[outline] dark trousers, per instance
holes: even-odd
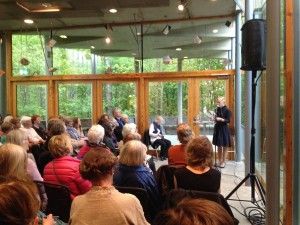
[[[157,146],[161,146],[161,150],[160,157],[168,157],[168,149],[170,148],[171,144],[171,142],[169,140],[165,139],[158,139],[154,141],[152,145],[156,147]]]

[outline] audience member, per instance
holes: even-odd
[[[1,142],[3,145],[6,141],[6,137],[8,133],[14,129],[14,127],[12,123],[10,122],[4,122],[1,126],[2,134],[1,138]]]
[[[73,118],[73,126],[76,130],[78,135],[79,135],[80,138],[85,138],[82,128],[82,126],[81,119],[77,117]]]
[[[40,123],[41,123],[41,119],[39,115],[34,115],[31,117],[32,125],[33,123],[32,127],[40,137],[44,140],[46,140],[47,136],[45,131],[43,127],[42,127]]]
[[[164,120],[161,116],[157,116],[154,122],[150,124],[149,132],[151,144],[156,147],[159,146],[161,146],[160,157],[161,160],[166,160],[167,157],[168,159],[168,149],[170,148],[171,144],[172,143],[168,140],[164,138],[163,131],[161,126],[164,122]]]
[[[46,141],[42,139],[32,127],[31,117],[25,116],[23,116],[21,120],[22,127],[19,129],[25,132],[25,133],[28,137],[29,141],[30,151],[34,156],[36,162],[38,162],[39,156],[42,152],[43,151],[40,144],[42,144]]]
[[[95,147],[88,152],[80,164],[80,172],[83,178],[84,178],[92,182],[93,188],[85,194],[75,198],[72,204],[70,216],[70,224],[75,225],[89,224],[108,225],[108,224],[121,225],[125,224],[140,225],[148,224],[144,216],[142,207],[138,199],[134,196],[130,194],[123,194],[116,190],[112,185],[113,176],[116,164],[117,164],[117,158],[110,152],[100,150]]]
[[[136,133],[137,131],[136,124],[132,123],[128,123],[124,125],[122,130],[122,134],[123,140],[125,136],[130,133]],[[124,144],[124,142],[122,139],[118,144],[118,148],[121,149]]]
[[[13,116],[9,115],[8,115],[4,117],[3,122],[3,123],[6,122],[10,122],[11,120],[12,118],[13,120]]]
[[[109,119],[109,118],[108,114],[105,114],[101,115],[102,116],[98,119],[98,123],[99,125],[103,125],[103,123],[106,123]]]
[[[15,130],[16,129],[20,129],[21,127],[21,123],[19,119],[17,118],[12,118],[10,122],[13,124]]]
[[[159,194],[157,185],[155,180],[151,172],[145,167],[146,161],[146,153],[147,149],[145,145],[139,141],[132,140],[126,143],[123,148],[119,157],[119,164],[115,172],[114,177],[114,185],[118,186],[143,188],[147,191],[149,198],[149,204],[150,216],[152,220],[158,212],[162,209],[162,201]]]
[[[53,136],[49,142],[48,147],[54,159],[45,166],[44,171],[44,181],[56,183],[65,185],[65,186],[69,187],[71,194],[71,198],[74,199],[78,195],[83,194],[88,191],[91,187],[91,183],[89,181],[82,179],[79,173],[79,166],[80,160],[79,160],[68,155],[72,154],[72,147],[70,139],[65,133],[61,135]]]
[[[159,213],[152,224],[155,225],[234,225],[233,219],[231,217],[225,209],[217,203],[208,200],[202,199],[183,199],[175,208],[166,210]]]
[[[34,183],[27,180],[14,178],[5,176],[1,176],[0,179],[0,225],[36,225],[40,224],[47,225],[52,225],[56,224],[51,214],[50,214],[45,218],[40,221],[37,215],[39,208],[38,192]]]
[[[186,148],[186,152],[188,165],[183,168],[178,168],[175,172],[175,180],[174,178],[175,187],[184,189],[189,190],[193,190],[209,192],[214,192],[216,193],[220,191],[221,174],[217,169],[212,168],[213,164],[213,150],[212,145],[209,139],[205,136],[200,136],[193,139],[187,144]]]
[[[126,143],[132,140],[142,141],[141,140],[141,135],[138,133],[131,132],[129,133],[128,134],[124,136],[123,141],[124,146]]]
[[[112,124],[109,122],[107,122],[102,125],[105,131],[105,134],[103,140],[104,144],[109,148],[114,155],[118,156],[119,154],[119,150],[113,140],[113,129],[114,131]]]
[[[40,136],[38,134],[32,127],[32,124],[31,117],[25,116],[23,116],[21,120],[21,123],[23,127],[21,128],[20,129],[26,133],[29,139],[29,142],[33,144],[34,145],[38,145],[45,142],[43,138]]]
[[[53,160],[53,158],[49,150],[48,145],[48,144],[50,140],[53,136],[60,135],[66,133],[66,127],[63,121],[62,121],[58,119],[51,119],[48,123],[48,127],[47,138],[45,142],[42,147],[43,148],[43,152],[40,154],[38,162],[38,168],[41,175],[43,176],[44,169],[47,164]]]
[[[20,130],[13,130],[8,134],[7,139],[7,144],[12,144],[8,146],[3,150],[2,154],[12,154],[10,153],[6,153],[6,151],[16,152],[14,153],[16,154],[24,153],[20,149],[15,147],[15,145],[21,146],[26,151],[28,151],[29,147],[28,146],[29,144],[28,139],[24,132]],[[26,161],[26,168],[27,173],[31,178],[34,181],[43,181],[43,179],[40,174],[36,164],[33,160],[34,158],[32,155],[27,153],[26,156],[28,158]],[[42,205],[42,209],[45,209],[47,204],[47,196],[43,187],[40,188],[40,189]],[[19,160],[16,160],[12,158],[9,159],[14,160],[14,162],[8,162],[12,168],[15,168],[20,165],[13,164],[16,163],[20,164]],[[22,177],[25,174],[21,173]],[[22,157],[22,154],[19,156]],[[17,149],[12,149],[15,148]]]
[[[124,123],[121,119],[121,113],[120,109],[117,108],[113,110],[113,115],[117,122],[118,122],[119,126],[115,127],[114,132],[114,133],[116,137],[118,142],[122,140],[123,139],[122,135],[122,131],[124,124]]]
[[[178,167],[185,166],[187,165],[185,149],[186,145],[190,140],[194,138],[194,134],[191,128],[188,124],[182,123],[178,125],[176,130],[178,139],[181,144],[170,147],[168,153],[169,158],[168,159],[168,164],[172,166]]]
[[[80,137],[77,132],[77,131],[73,126],[73,120],[72,118],[68,116],[64,116],[63,119],[67,128],[67,132],[71,139],[72,147],[73,145],[74,154],[76,155],[81,147],[86,145],[86,143],[83,139],[82,141]]]
[[[94,125],[89,129],[88,134],[88,140],[87,145],[82,147],[79,151],[77,158],[82,159],[87,152],[93,147],[99,147],[98,149],[109,151],[110,151],[105,145],[103,142],[104,135],[105,133],[104,128],[100,125]]]
[[[124,125],[128,123],[129,121],[128,115],[126,114],[122,114],[121,117],[121,119]],[[124,137],[124,136],[123,135],[123,137]]]

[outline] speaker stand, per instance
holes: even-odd
[[[252,70],[252,121],[251,125],[252,125],[251,131],[251,135],[250,156],[250,171],[246,177],[226,196],[225,200],[230,200],[229,198],[249,179],[250,179],[251,189],[251,202],[254,203],[256,202],[255,195],[255,183],[257,187],[261,198],[265,206],[266,201],[265,196],[265,191],[258,178],[255,172],[255,135],[256,131],[255,126],[255,113],[256,93],[256,88],[257,84],[255,81],[257,70]]]

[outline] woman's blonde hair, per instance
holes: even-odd
[[[22,179],[28,176],[26,169],[27,167],[27,162],[28,158],[26,150],[22,147],[18,145],[9,143],[5,143],[4,145],[0,146],[0,175],[7,176],[13,176]]]
[[[188,165],[193,166],[199,166],[201,169],[205,169],[206,166],[211,167],[213,166],[213,149],[211,141],[205,136],[198,136],[190,141],[187,145],[186,148],[186,153]]]
[[[49,142],[48,147],[51,154],[54,158],[60,158],[60,157],[68,155],[68,154],[73,152],[72,143],[71,145],[71,140],[67,134],[60,134],[62,135],[57,135],[52,137]]]
[[[145,161],[147,149],[145,145],[141,142],[136,140],[133,140],[128,142],[124,145],[119,157],[119,162],[122,164],[129,166],[139,166],[143,165],[144,161]]]
[[[24,140],[29,138],[28,137],[27,134],[23,131],[19,129],[15,130],[13,130],[8,133],[6,137],[6,143],[9,143],[18,145],[23,147],[24,145]]]

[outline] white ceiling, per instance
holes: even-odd
[[[82,0],[46,1],[54,6],[58,5],[62,8],[60,12],[37,13],[29,12],[18,6],[15,1],[9,0],[0,0],[0,31],[9,31],[26,33],[26,31],[36,33],[36,27],[47,37],[50,37],[52,29],[52,34],[57,41],[56,47],[77,48],[90,48],[91,45],[95,46],[94,53],[103,55],[120,56],[131,56],[137,53],[137,57],[141,57],[141,36],[137,36],[135,32],[141,32],[141,26],[143,26],[143,48],[144,58],[154,58],[169,55],[173,57],[180,57],[187,56],[191,58],[207,57],[218,58],[228,58],[228,52],[231,48],[231,38],[235,36],[235,30],[234,26],[227,27],[224,23],[228,20],[233,22],[236,8],[235,0],[188,0],[186,11],[180,12],[177,8],[179,0]],[[33,10],[41,8],[44,1],[20,0],[19,2]],[[193,39],[197,34],[202,38],[202,43],[198,45],[193,44]],[[23,23],[24,18],[30,18],[34,20],[36,24],[28,25]],[[172,27],[168,35],[164,35],[162,31],[167,24]],[[106,36],[110,36],[112,40],[110,45],[105,44],[104,40]],[[113,32],[108,32],[104,26],[109,23],[113,28]],[[112,7],[116,8],[118,12],[113,14],[108,11]],[[69,37],[61,40],[58,36],[63,33]],[[181,47],[183,51],[175,51],[176,47]],[[218,33],[212,33],[213,29],[218,29]]]

